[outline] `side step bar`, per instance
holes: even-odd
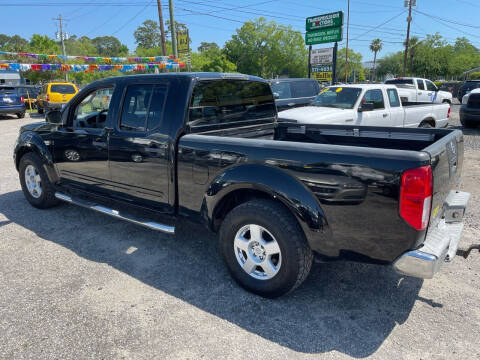
[[[56,191],[55,197],[60,200],[77,205],[111,216],[123,220],[128,221],[135,224],[151,229],[165,233],[170,234],[175,234],[175,227],[162,224],[142,219],[126,214],[120,214],[120,212],[116,210],[92,203],[79,199],[74,199],[67,195],[57,192]]]

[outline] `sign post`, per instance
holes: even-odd
[[[338,41],[342,41],[343,37],[343,11],[338,11],[330,13],[314,16],[306,18],[306,25],[305,44],[309,46],[309,52],[308,75],[313,77],[319,81],[325,82],[336,83],[336,65],[338,46]],[[312,50],[312,45],[327,43],[335,42],[334,48]]]

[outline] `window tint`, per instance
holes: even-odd
[[[165,103],[167,91],[167,86],[162,86],[156,85],[153,89],[152,98],[150,102],[150,105],[148,113],[148,128],[149,130],[157,128],[160,124],[163,117],[164,107],[165,109]]]
[[[103,129],[106,123],[108,111],[113,93],[113,87],[107,87],[94,91],[87,95],[75,109],[74,112],[73,124],[74,128],[98,128]]]
[[[400,106],[400,102],[397,91],[393,89],[387,89],[388,96],[390,105],[392,107],[398,107]]]
[[[428,80],[424,81],[426,82],[427,90],[430,91],[437,91],[437,86],[436,88],[435,84]]]
[[[241,80],[212,80],[210,81],[201,81],[197,83],[194,89],[189,110],[189,126],[196,126],[227,123],[274,117],[276,113],[275,103],[273,97],[270,87],[267,83]]]
[[[63,84],[59,84],[55,85],[51,85],[50,90],[50,92],[54,93],[71,94],[75,94],[76,92],[76,90],[74,86],[73,85]]]
[[[365,94],[362,100],[362,103],[366,103],[366,102],[375,104],[374,105],[374,109],[384,109],[384,101],[382,91],[378,89],[373,89],[375,90],[368,90]]]
[[[292,98],[291,87],[289,82],[275,82],[271,84],[272,91],[273,93],[277,93],[279,95],[279,99],[285,99]]]
[[[315,83],[317,81],[310,81],[306,80],[308,81],[296,81],[292,82],[292,89],[294,96],[294,97],[298,98],[303,97],[312,97],[318,95],[317,87]]]
[[[424,81],[420,79],[417,79],[417,85],[419,90],[425,90]]]
[[[153,89],[153,85],[147,85],[143,84],[141,85],[134,85],[128,86],[124,100],[120,125],[120,129],[124,130],[145,131],[147,122],[147,109],[149,108],[151,96]]]

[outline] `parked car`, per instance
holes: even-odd
[[[458,92],[462,83],[459,81],[444,81],[438,86],[439,90],[443,91],[447,91],[451,93],[452,95],[452,97],[457,98],[458,96]]]
[[[467,81],[463,82],[459,89],[458,94],[458,99],[461,103],[464,95],[477,88],[480,88],[480,80],[465,80]]]
[[[469,127],[480,124],[480,88],[476,88],[471,91],[462,97],[462,104],[460,108],[460,120],[461,124],[465,127]]]
[[[287,79],[275,79],[269,80],[275,99],[277,110],[280,111],[296,107],[306,106],[313,100],[320,90],[320,85],[315,79],[297,78],[289,78]]]
[[[25,114],[25,109],[24,98],[18,94],[16,88],[12,86],[0,86],[0,115],[15,114],[19,118],[24,118]]]
[[[45,113],[51,110],[56,109],[61,109],[62,105],[66,103],[78,93],[78,89],[75,84],[66,82],[50,82],[50,83],[43,85],[39,94],[37,98],[37,106],[39,114]]]
[[[279,113],[279,121],[285,121],[296,122],[304,124],[339,124],[371,126],[416,127],[447,127],[450,114],[450,104],[402,104],[399,98],[398,90],[394,85],[372,84],[358,84],[354,85],[333,86],[323,89],[310,105],[305,107],[283,111]]]
[[[39,93],[41,88],[39,86],[29,85],[18,85],[16,86],[15,86],[17,93],[21,96],[23,96],[26,109],[35,108],[36,106],[36,99]]]
[[[450,104],[452,103],[452,94],[447,91],[440,91],[434,83],[428,79],[409,77],[405,77],[403,78],[399,78],[387,80],[386,79],[385,84],[394,85],[398,88],[398,92],[403,103],[442,103],[446,102]]]
[[[219,235],[220,252],[233,278],[246,289],[262,296],[275,297],[293,290],[303,282],[309,273],[314,252],[336,259],[346,258],[392,265],[398,273],[430,279],[443,263],[452,260],[456,253],[463,226],[463,217],[470,194],[455,190],[459,181],[463,160],[463,136],[460,130],[378,128],[340,125],[309,125],[278,123],[274,98],[268,83],[260,78],[237,74],[197,73],[167,73],[108,78],[89,84],[60,111],[54,110],[45,115],[48,121],[22,126],[14,151],[14,160],[25,197],[36,208],[48,208],[62,201],[75,204],[167,234],[175,234],[180,216],[204,224]],[[106,93],[112,94],[108,103],[100,101]]]

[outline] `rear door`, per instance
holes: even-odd
[[[380,89],[372,89],[366,91],[364,97],[362,98],[360,106],[364,103],[374,103],[374,109],[370,111],[359,112],[357,123],[364,126],[393,126],[393,125],[389,110],[386,106],[383,91]]]
[[[386,89],[387,97],[390,109],[390,114],[392,126],[399,127],[403,127],[405,119],[405,114],[404,110],[401,105],[400,99],[398,93],[396,89]]]
[[[145,206],[167,214],[173,211],[173,207],[169,205],[169,176],[168,151],[169,139],[167,135],[168,122],[164,120],[164,114],[169,86],[168,82],[157,82],[145,83],[131,82],[125,87],[118,115],[114,121],[113,130],[109,139],[108,155],[112,186],[116,195],[126,201]]]
[[[430,95],[429,97],[428,92],[426,89],[425,83],[423,79],[416,79],[417,87],[417,102],[430,102]]]
[[[49,84],[49,89],[48,93],[49,93],[50,102],[59,103],[65,103],[69,101],[77,92],[76,87],[72,84],[54,84]]]

